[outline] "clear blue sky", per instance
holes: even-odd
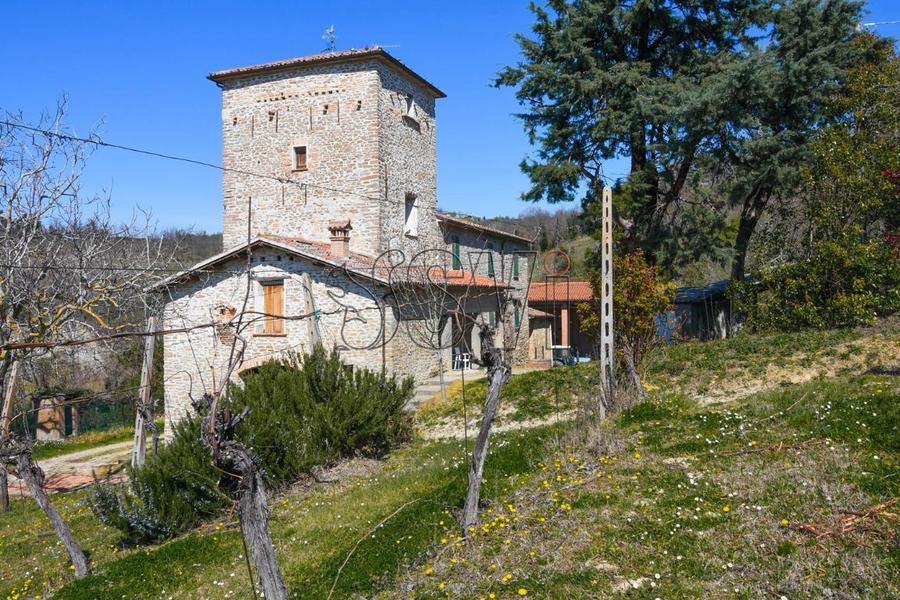
[[[440,207],[482,216],[519,213],[526,206],[518,197],[528,184],[517,164],[530,150],[520,123],[511,116],[518,108],[511,89],[494,89],[489,85],[498,69],[517,60],[518,52],[512,33],[528,31],[532,20],[526,0],[436,2],[274,1],[163,1],[94,2],[6,0],[2,9],[0,110],[22,111],[32,121],[63,94],[70,96],[69,124],[80,134],[99,126],[103,140],[220,163],[220,100],[218,87],[204,78],[209,71],[320,52],[324,28],[335,25],[338,50],[379,44],[449,94],[438,105],[438,196]],[[214,170],[101,148],[92,157],[83,183],[86,191],[110,190],[116,215],[123,219],[137,206],[151,209],[160,227],[179,226],[217,232],[221,227],[221,175]],[[900,19],[900,0],[870,0],[868,21]],[[900,25],[878,27],[879,34],[900,37]],[[623,174],[625,162],[609,164],[608,175]]]

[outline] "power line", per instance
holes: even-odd
[[[104,141],[98,138],[85,138],[56,132],[36,127],[9,121],[0,121],[0,125],[17,128],[68,141],[78,142],[140,154],[173,161],[183,162],[227,172],[275,181],[282,184],[297,185],[300,189],[313,188],[340,194],[354,195],[366,199],[399,205],[403,205],[406,203],[379,196],[372,196],[358,192],[313,183],[296,181],[294,179],[228,167],[200,160],[119,144]],[[438,212],[436,208],[420,208],[420,210]]]

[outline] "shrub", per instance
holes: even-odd
[[[257,453],[267,485],[274,489],[282,488],[316,466],[354,455],[379,456],[408,437],[411,430],[409,417],[401,410],[413,393],[413,381],[370,371],[353,369],[342,361],[338,352],[318,348],[309,354],[266,363],[243,378],[243,386],[232,386],[228,393],[228,407],[236,413],[249,406],[247,417],[236,429],[236,438]],[[146,541],[162,539],[190,530],[203,521],[220,514],[230,503],[217,487],[218,473],[212,465],[209,452],[200,441],[198,418],[186,420],[175,426],[173,439],[154,456],[149,456],[144,467],[130,470],[130,482],[125,486],[97,485],[89,500],[92,509],[101,521],[119,529],[133,540]]]
[[[124,532],[131,541],[146,541],[166,538],[191,529],[204,520],[219,514],[230,502],[217,488],[218,474],[211,462],[209,451],[200,443],[200,418],[190,418],[175,424],[171,442],[161,446],[155,456],[149,455],[143,467],[129,470],[129,482],[126,486],[103,483],[95,485],[88,499],[91,509],[101,522]]]
[[[394,445],[405,440],[410,431],[410,421],[402,410],[414,391],[411,378],[403,381],[364,369],[354,369],[342,362],[338,353],[317,349],[304,357],[295,355],[283,362],[268,362],[244,379],[244,388],[232,387],[229,396],[229,405],[236,414],[248,406],[250,411],[237,430],[238,438],[258,454],[270,485],[277,487],[296,478],[316,465],[324,464],[345,456],[359,455],[374,456],[381,455]]]
[[[736,310],[747,317],[747,326],[756,331],[789,331],[807,328],[845,327],[872,323],[876,317],[896,312],[900,307],[900,263],[885,243],[879,240],[862,240],[858,228],[850,227],[832,239],[815,242],[807,258],[755,273],[755,281],[731,285],[729,291]]]
[[[645,356],[662,342],[658,333],[658,315],[671,309],[676,286],[662,278],[657,268],[647,262],[641,249],[627,254],[613,257],[614,282],[613,293],[614,328],[616,339],[616,358],[623,368],[619,371],[629,375],[631,385],[639,387]],[[600,316],[601,308],[599,302],[602,280],[601,274],[594,270],[590,278],[595,299],[593,303],[579,304],[577,308],[582,320],[581,330],[596,339],[600,338]],[[593,262],[600,264],[598,255]]]

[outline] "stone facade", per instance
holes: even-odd
[[[486,321],[499,309],[493,281],[507,284],[514,299],[509,320],[517,313],[520,325],[515,360],[524,363],[528,357],[527,289],[529,272],[528,240],[438,213],[436,195],[436,135],[435,100],[444,94],[379,49],[325,55],[211,74],[222,89],[224,248],[226,252],[159,286],[169,295],[162,324],[166,329],[189,328],[241,310],[247,289],[246,252],[249,231],[252,253],[250,311],[262,312],[262,284],[268,280],[283,281],[284,315],[305,315],[310,302],[303,281],[308,275],[323,345],[337,348],[351,365],[409,375],[421,382],[450,367],[455,351],[480,352],[476,328],[455,332],[451,313],[461,308],[469,320]],[[331,244],[329,224],[350,221],[349,248],[353,261],[453,266],[452,255],[458,241],[463,270],[481,276],[478,286],[450,288],[457,301],[409,302],[384,314],[388,340],[380,340],[382,317],[372,295],[384,297],[390,290],[383,278],[360,277],[340,268],[341,252]],[[227,328],[201,327],[186,333],[167,335],[164,341],[166,416],[169,425],[189,411],[190,399],[212,389],[225,370],[231,343]],[[278,334],[251,331],[242,368],[249,368],[290,351],[307,352],[312,344],[309,319],[287,319]],[[411,205],[417,214],[415,231],[409,231]],[[304,148],[305,165],[299,165],[295,148]],[[487,253],[493,257],[494,277],[489,279]],[[321,255],[307,252],[316,246]],[[518,278],[512,274],[518,260]]]
[[[263,233],[327,241],[327,221],[348,218],[354,227],[354,251],[375,256],[390,248],[411,252],[437,244],[441,238],[433,214],[436,207],[435,97],[420,85],[401,76],[376,58],[361,61],[328,63],[222,81],[223,166],[227,167],[223,179],[224,216],[223,245],[227,249],[247,241],[248,203],[252,235]],[[404,236],[406,197],[415,196],[420,217],[417,237]],[[305,170],[296,169],[293,147],[306,147],[307,163]],[[275,175],[284,182],[251,174]]]
[[[389,310],[385,316],[385,330],[399,333],[389,337],[387,345],[381,343],[381,313],[371,295],[387,293],[387,287],[376,282],[353,280],[331,265],[325,265],[276,249],[267,249],[253,251],[249,296],[247,292],[246,258],[237,256],[167,288],[170,294],[163,315],[165,329],[186,328],[215,321],[220,307],[241,309],[247,296],[246,319],[256,319],[258,323],[249,327],[242,369],[252,368],[271,358],[282,357],[291,352],[304,353],[313,347],[309,319],[289,318],[306,313],[307,301],[303,275],[308,274],[317,315],[316,324],[323,346],[337,349],[348,363],[361,368],[381,369],[422,380],[438,373],[438,352],[414,344],[403,332],[422,327],[410,310],[399,316],[405,321],[398,325],[398,314]],[[167,424],[178,420],[190,411],[190,400],[213,390],[218,379],[226,371],[232,338],[224,328],[202,327],[188,332],[167,335],[164,340],[165,398]],[[261,284],[274,281],[283,282],[285,320],[282,334],[265,334],[258,313],[263,313]]]
[[[468,225],[458,223],[456,219],[444,218],[441,222],[444,246],[449,253],[454,252],[454,243],[459,242],[460,253],[459,257],[463,270],[487,277],[490,275],[489,263],[493,262],[494,274],[498,281],[508,285],[513,305],[511,319],[515,320],[518,310],[518,328],[514,358],[515,363],[526,363],[528,358],[529,321],[527,317],[527,296],[533,255],[530,251],[530,244],[525,239],[479,227],[475,223]],[[488,319],[487,313],[497,310],[496,301],[485,309],[481,319]],[[518,269],[514,268],[514,262],[518,262]],[[486,304],[483,299],[480,304]]]

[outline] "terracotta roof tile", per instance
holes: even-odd
[[[376,264],[377,258],[351,251],[348,261],[346,265],[348,269],[370,276],[374,273],[378,278],[385,279],[392,276],[395,281],[400,277],[408,277],[411,283],[418,281],[424,282],[426,275],[423,267],[400,267],[393,269],[383,263]],[[479,275],[475,275],[461,270],[448,270],[444,280],[444,270],[436,267],[428,274],[429,281],[439,284],[444,283],[450,287],[459,286],[494,287],[505,288],[509,286],[497,279]],[[335,255],[331,250],[330,244],[301,238],[269,235],[259,235],[263,239],[270,239],[295,248],[306,254],[312,254],[330,262],[342,262],[342,257]]]
[[[529,302],[546,303],[572,301],[588,301],[593,299],[593,292],[589,281],[581,280],[560,280],[558,281],[542,283],[532,283],[529,288],[528,299]]]

